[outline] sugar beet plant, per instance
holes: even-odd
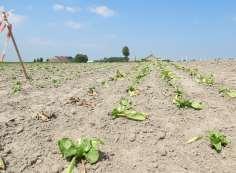
[[[21,91],[22,87],[22,83],[20,81],[16,81],[13,86],[12,88],[13,92],[13,94],[15,94]]]
[[[172,64],[176,69],[180,69],[186,72],[191,76],[194,77],[197,82],[208,86],[212,86],[216,84],[215,81],[214,76],[212,74],[206,75],[201,74],[198,69],[194,68],[195,69],[189,68],[185,68],[185,67],[178,64],[172,63]],[[218,89],[219,93],[231,98],[236,98],[236,90],[225,86],[219,86]]]
[[[236,98],[236,90],[229,88],[225,86],[221,86],[219,89],[219,93],[224,95],[225,96],[231,97],[232,98]]]
[[[177,82],[179,79],[168,67],[168,65],[164,62],[160,61],[157,61],[157,65],[159,68],[161,72],[160,75],[161,75],[161,79],[165,80],[170,87],[174,88],[175,96],[173,100],[173,103],[179,108],[191,108],[196,110],[200,110],[204,108],[203,103],[196,101],[191,100],[185,97],[184,93],[181,87]]]
[[[145,113],[139,112],[135,110],[134,109],[131,101],[126,98],[122,98],[119,102],[119,105],[115,108],[112,110],[111,114],[114,119],[121,117],[124,117],[128,119],[139,121],[143,121],[147,118],[147,114]]]
[[[224,147],[230,143],[230,139],[229,141],[226,136],[222,133],[218,131],[210,131],[208,134],[208,135],[197,136],[193,138],[188,141],[187,140],[187,144],[189,144],[199,140],[204,139],[210,142],[211,147],[219,153],[222,151],[223,147]]]
[[[100,156],[99,145],[103,144],[103,142],[99,139],[95,138],[89,139],[91,138],[80,138],[78,142],[68,138],[63,138],[58,141],[58,146],[60,151],[64,158],[70,161],[70,163],[66,171],[66,173],[71,173],[75,172],[73,171],[78,161],[82,160],[80,159],[84,159],[87,161],[91,164],[94,164],[99,160]]]

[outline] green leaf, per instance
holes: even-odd
[[[234,98],[236,97],[236,90],[231,90],[231,91],[226,93],[229,97]]]
[[[85,152],[85,157],[88,162],[92,164],[96,163],[99,159],[99,151],[97,150],[93,147],[86,153]]]
[[[124,112],[125,116],[129,119],[139,121],[144,121],[146,119],[147,115],[145,113],[139,112],[132,110],[128,110]]]
[[[221,152],[222,148],[222,146],[220,142],[218,143],[214,143],[213,146],[214,148],[218,153]]]
[[[92,147],[91,140],[86,138],[81,138],[79,141],[79,147],[82,148],[83,152],[88,152],[91,148]]]
[[[195,101],[192,101],[191,106],[193,108],[196,110],[202,110],[204,107],[203,103]]]
[[[78,154],[77,149],[77,148],[73,142],[73,141],[67,138],[64,138],[60,140],[59,139],[58,144],[60,151],[65,158],[68,159],[77,155]]]
[[[104,145],[104,142],[102,140],[98,139],[92,139],[91,142],[92,147],[96,149],[100,148],[99,147],[99,145]]]

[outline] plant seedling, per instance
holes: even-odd
[[[210,86],[214,85],[215,81],[214,83],[215,80],[213,75],[212,74],[207,76],[204,76],[200,74],[198,75],[197,76],[197,81],[202,84],[204,84]]]
[[[139,95],[139,89],[135,88],[135,86],[131,85],[133,86],[129,86],[127,90],[128,93],[131,97]]]
[[[147,114],[140,112],[135,111],[132,107],[132,102],[127,99],[123,98],[124,99],[121,99],[118,107],[113,109],[111,114],[114,119],[117,118],[121,117],[125,117],[132,120],[140,121],[144,121],[146,119],[147,115]]]
[[[88,93],[90,96],[94,96],[98,94],[97,93],[95,87],[90,87],[88,91]]]
[[[92,139],[86,138],[82,138],[77,142],[74,141],[68,138],[62,138],[62,139],[58,141],[58,145],[59,149],[62,154],[64,158],[70,161],[70,163],[66,171],[66,173],[73,173],[74,167],[75,167],[77,162],[80,160],[85,158],[90,164],[94,164],[99,160],[100,156],[99,145],[104,144],[100,139],[95,139],[97,138]]]
[[[22,85],[20,81],[17,81],[12,88],[13,89],[13,93],[16,94],[16,93],[21,91],[22,87]]]
[[[110,78],[111,81],[116,81],[120,79],[124,79],[125,78],[125,74],[119,70],[118,71],[117,69],[116,74],[115,76]]]
[[[209,140],[210,144],[211,144],[211,147],[219,153],[221,152],[223,147],[224,147],[228,144],[230,143],[230,142],[223,133],[216,131],[210,131],[208,134],[208,136],[203,135],[199,136],[197,136],[191,139],[186,142],[188,144],[195,142],[202,139]]]
[[[227,96],[232,98],[236,98],[236,90],[231,89],[224,86],[222,86],[221,88],[220,86],[219,93],[222,93]]]
[[[202,110],[203,108],[203,104],[201,102],[193,101],[190,100],[185,98],[182,96],[176,95],[173,101],[175,105],[179,108],[192,108],[196,110]]]
[[[226,146],[229,142],[229,141],[224,134],[216,131],[211,131],[213,132],[209,132],[208,139],[209,137],[210,143],[213,149],[215,149],[218,153],[222,151],[222,147]]]

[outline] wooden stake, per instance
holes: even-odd
[[[21,64],[24,75],[27,80],[30,79],[26,71],[26,69],[24,65],[24,63],[21,56],[17,45],[13,34],[12,31],[12,29],[8,21],[6,12],[2,12],[3,14],[3,19],[6,21],[7,25],[7,30],[8,28],[9,35],[11,38],[15,49],[18,57]]]

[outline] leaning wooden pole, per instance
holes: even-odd
[[[19,60],[21,64],[24,75],[27,80],[30,79],[26,71],[26,69],[24,63],[20,54],[20,52],[16,43],[12,30],[11,26],[8,21],[6,12],[3,12],[3,17],[7,24],[7,27],[10,38],[11,38],[15,49]]]

